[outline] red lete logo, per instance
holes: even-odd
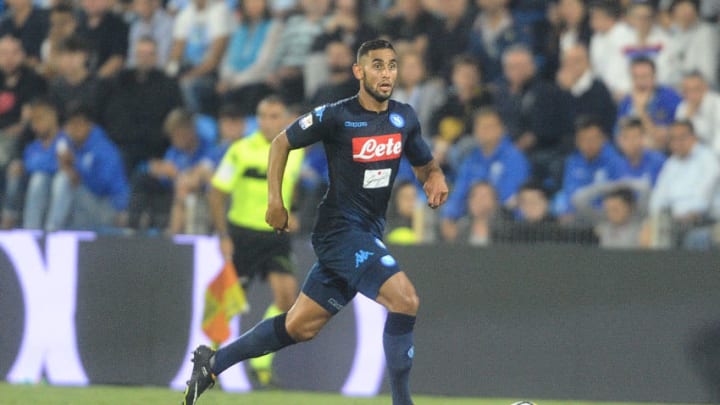
[[[393,134],[354,138],[352,139],[353,155],[353,160],[359,162],[371,162],[401,158],[402,150],[402,138],[400,133]]]

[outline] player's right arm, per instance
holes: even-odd
[[[291,147],[287,137],[286,131],[282,131],[279,135],[275,137],[271,144],[269,155],[269,159],[267,175],[268,183],[268,207],[266,213],[266,222],[278,232],[288,232],[288,212],[283,202],[282,193],[282,185],[284,172]]]
[[[268,208],[266,212],[266,222],[278,232],[288,232],[288,212],[283,202],[282,193],[283,178],[290,150],[307,146],[322,140],[332,126],[332,121],[325,112],[327,106],[320,106],[298,119],[285,130],[275,137],[271,144],[269,155],[269,159],[267,175],[268,185]]]

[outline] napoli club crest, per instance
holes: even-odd
[[[393,125],[398,128],[403,128],[405,125],[405,121],[403,117],[396,113],[391,113],[389,117],[389,119],[392,124]]]

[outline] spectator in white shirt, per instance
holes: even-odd
[[[675,0],[671,8],[672,24],[670,32],[671,36],[670,49],[670,59],[672,67],[669,85],[678,85],[682,79],[683,74],[697,70],[713,85],[717,84],[718,54],[718,33],[715,27],[708,23],[702,21],[699,16],[696,0]]]
[[[596,75],[608,88],[617,102],[630,90],[629,64],[623,53],[623,45],[633,34],[629,26],[620,19],[621,13],[619,5],[612,1],[603,1],[591,4],[590,9],[590,23],[593,33],[590,42],[590,53],[592,69]]]
[[[677,108],[675,117],[677,120],[686,119],[692,122],[698,137],[706,146],[710,147],[717,156],[720,157],[720,94],[712,90],[702,74],[696,71],[686,75],[682,81],[681,86],[681,90],[683,99],[681,103]]]
[[[655,216],[668,209],[675,223],[689,225],[700,223],[709,213],[714,193],[720,177],[720,165],[716,156],[705,146],[699,142],[691,122],[686,120],[681,120],[672,124],[670,128],[670,145],[671,155],[662,168],[655,187],[651,194],[649,208],[650,214]]]
[[[627,13],[627,20],[632,30],[630,35],[626,37],[623,46],[624,55],[628,63],[637,58],[644,57],[653,60],[657,68],[657,75],[658,81],[662,84],[669,83],[669,79],[672,75],[672,67],[669,50],[670,38],[668,34],[660,25],[656,23],[656,10],[651,2],[634,2],[629,7]],[[629,80],[628,77],[618,77],[618,80]]]
[[[214,100],[216,73],[226,49],[231,28],[232,14],[224,1],[220,0],[194,0],[182,10],[175,19],[173,31],[173,45],[167,70],[169,76],[174,76],[179,73],[181,87],[186,106],[194,112],[207,112],[211,107],[210,103]]]
[[[720,14],[720,1],[716,0],[695,0],[699,13],[703,19],[710,21],[717,21],[717,18]],[[674,4],[675,0],[660,0],[660,8],[664,11],[669,10],[673,4]]]

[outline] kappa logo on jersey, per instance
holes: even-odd
[[[359,122],[349,121],[345,121],[344,124],[345,127],[356,128],[368,127],[368,123],[363,121]]]
[[[326,108],[326,105],[322,105],[315,108],[314,111],[318,119],[318,122],[322,122],[324,112]]]
[[[400,158],[402,153],[402,138],[400,133],[382,135],[367,137],[352,138],[353,160],[357,162],[373,162]]]
[[[360,250],[355,253],[355,257],[356,263],[355,268],[359,268],[360,265],[366,261],[369,257],[374,255],[374,253],[372,252],[367,251],[363,250]]]

